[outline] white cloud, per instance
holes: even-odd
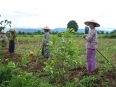
[[[116,4],[116,0],[0,0],[0,13],[1,17],[0,20],[7,19],[12,21],[12,27],[43,27],[47,25],[47,26],[51,28],[62,27],[67,27],[67,23],[71,20],[75,20],[78,24],[80,29],[85,27],[84,22],[84,21],[92,19],[94,19],[101,24],[101,28],[116,28],[116,16],[115,18],[116,12],[115,13]]]

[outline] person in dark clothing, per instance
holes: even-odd
[[[15,44],[15,40],[17,35],[16,34],[15,30],[13,29],[10,30],[10,35],[8,39],[9,39],[9,52],[12,56],[14,54]]]

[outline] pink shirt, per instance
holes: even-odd
[[[91,29],[87,36],[85,37],[86,43],[86,48],[96,49],[97,41],[97,31],[95,29]]]
[[[1,34],[0,37],[0,39],[5,41],[6,39],[6,35],[5,34]]]

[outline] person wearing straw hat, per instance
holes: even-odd
[[[5,47],[7,43],[6,40],[6,35],[4,31],[2,30],[0,37],[1,45],[3,47]]]
[[[86,68],[88,72],[88,74],[91,74],[92,72],[95,68],[96,58],[95,59],[96,51],[96,47],[98,38],[97,35],[97,30],[96,32],[95,27],[100,27],[100,24],[96,22],[96,21],[92,19],[93,20],[90,20],[83,23],[88,26],[89,26],[90,30],[91,29],[86,37],[85,35],[84,38],[86,41],[86,60],[87,64],[86,62]]]
[[[46,58],[48,58],[50,55],[49,51],[47,47],[49,44],[49,38],[50,34],[49,36],[50,27],[49,29],[46,25],[44,28],[42,28],[44,31],[45,32],[42,43],[42,55]]]
[[[9,51],[12,56],[14,53],[15,45],[15,41],[17,34],[16,36],[16,31],[13,29],[10,30],[10,35],[8,39],[9,39]]]
[[[2,29],[1,36],[0,34],[1,41],[5,41],[6,39],[6,35],[4,31]]]

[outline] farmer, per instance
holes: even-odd
[[[9,39],[9,51],[12,56],[14,53],[15,45],[15,41],[17,34],[16,36],[16,31],[13,29],[10,30],[10,35],[8,39]]]
[[[96,32],[95,27],[99,27],[101,25],[94,20],[92,20],[84,22],[85,25],[89,26],[91,30],[89,32],[87,36],[84,36],[84,38],[86,41],[86,63],[87,61],[86,66],[88,72],[86,73],[91,74],[91,72],[95,69],[96,57],[95,59],[96,52],[97,38],[98,40],[97,35],[97,30]]]
[[[51,55],[50,54],[47,47],[49,44],[49,34],[50,28],[48,28],[47,26],[43,28],[44,32],[45,32],[42,43],[42,55],[46,58],[47,58]]]
[[[4,31],[2,30],[0,37],[1,42],[2,41],[5,41],[6,39],[6,35]]]
[[[4,47],[6,46],[6,35],[4,31],[2,30],[0,37],[0,41],[3,48]]]

